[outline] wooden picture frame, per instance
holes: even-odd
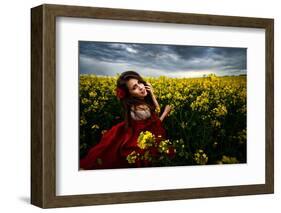
[[[246,195],[274,193],[274,20],[272,19],[194,14],[117,9],[43,4],[31,9],[31,204],[44,208],[75,206],[109,204],[138,202],[157,201],[212,197]],[[87,194],[60,196],[56,196],[56,35],[56,17],[64,17],[134,21],[203,25],[214,26],[241,27],[265,29],[265,45],[266,43],[265,52],[266,97],[265,142],[265,184],[260,184],[228,186],[173,189],[165,190],[104,193],[96,194]]]

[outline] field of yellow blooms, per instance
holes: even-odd
[[[156,165],[165,166],[195,165],[214,164],[246,163],[246,116],[247,112],[246,99],[246,76],[218,77],[212,74],[202,78],[170,78],[166,77],[150,78],[145,78],[146,81],[152,84],[154,92],[162,109],[166,105],[171,105],[173,108],[170,114],[164,121],[164,126],[167,131],[169,143],[174,149],[174,153],[173,158],[162,157],[160,162]],[[121,106],[115,95],[116,83],[117,77],[100,77],[93,75],[80,75],[80,157],[84,156],[90,147],[98,143],[104,131],[123,120]]]

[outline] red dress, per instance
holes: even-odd
[[[126,128],[125,121],[119,123],[114,126],[102,136],[102,138],[100,142],[89,150],[88,154],[80,161],[80,168],[85,170],[98,169],[128,168],[133,166],[127,162],[126,158],[128,154],[137,149],[137,139],[141,131],[148,131],[152,132],[156,136],[160,135],[164,138],[167,136],[160,120],[155,113],[152,113],[150,118],[143,120],[132,120],[132,127]]]

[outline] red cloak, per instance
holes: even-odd
[[[125,121],[119,123],[114,126],[102,136],[101,141],[96,145],[89,150],[88,154],[84,158],[80,160],[80,168],[85,170],[98,169],[128,168],[133,166],[128,163],[126,159],[127,155],[133,151],[138,149],[137,143],[137,139],[141,131],[149,131],[156,136],[161,135],[163,139],[167,136],[159,118],[153,112],[151,117],[145,120],[132,120],[132,124],[131,127],[126,128],[126,124]]]

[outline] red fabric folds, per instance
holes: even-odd
[[[104,134],[100,142],[89,150],[88,154],[84,158],[80,160],[80,168],[85,170],[98,169],[128,168],[133,166],[127,163],[126,158],[128,154],[137,149],[137,139],[141,131],[150,131],[156,136],[160,135],[164,138],[167,136],[161,122],[158,117],[153,113],[149,119],[139,121],[135,120],[132,121],[132,127],[126,128],[124,121],[115,125],[108,131]]]

